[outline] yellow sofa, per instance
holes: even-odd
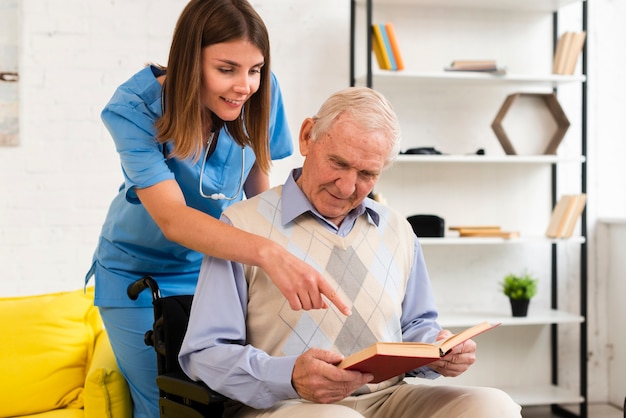
[[[0,417],[75,418],[130,418],[133,414],[128,386],[117,366],[108,338],[97,309],[93,305],[93,288],[75,291],[22,297],[0,298],[0,361]]]

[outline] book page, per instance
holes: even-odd
[[[500,323],[496,324],[491,324],[487,322],[483,322],[472,327],[466,329],[440,342],[440,348],[442,356],[446,354],[453,348],[467,340],[472,338],[488,330],[496,327],[500,325]]]

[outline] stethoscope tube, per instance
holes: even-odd
[[[241,148],[241,156],[242,161],[241,166],[241,170],[239,183],[237,191],[234,196],[228,197],[221,193],[213,193],[208,195],[203,192],[203,178],[205,166],[211,146],[214,139],[215,134],[214,130],[208,138],[204,156],[201,167],[199,179],[199,193],[201,197],[210,199],[215,200],[227,200],[231,201],[237,199],[242,190],[245,173],[245,148],[243,145]]]

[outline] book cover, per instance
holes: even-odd
[[[581,32],[573,33],[571,42],[564,58],[563,69],[562,74],[572,75],[575,71],[579,56],[583,48],[586,36],[586,32]]]
[[[558,72],[559,66],[563,56],[564,50],[564,41],[566,33],[564,33],[559,37],[554,54],[553,63],[552,73],[554,74],[558,74]]]
[[[394,26],[392,22],[386,22],[385,27],[387,34],[395,60],[397,68],[397,70],[403,70],[405,67],[398,41]]]
[[[566,63],[567,59],[575,33],[573,32],[566,32],[561,35],[557,44],[557,48],[555,54],[553,66],[553,74],[566,74],[565,71]]]
[[[378,26],[385,46],[385,50],[390,62],[390,69],[393,71],[397,71],[398,68],[395,59],[389,38],[384,24],[379,24]]]
[[[453,230],[458,232],[460,237],[492,237],[508,239],[515,238],[519,237],[519,232],[515,231],[504,231],[498,226],[452,226],[448,229]]]
[[[520,235],[518,231],[460,231],[460,237],[471,237],[494,238],[498,238],[509,239],[518,238]]]
[[[495,60],[454,60],[448,67],[444,67],[444,71],[453,72],[482,72],[491,74],[496,75],[505,75],[507,71],[505,67],[498,67]]]
[[[486,60],[455,60],[451,62],[451,67],[462,68],[470,68],[474,67],[485,68],[496,68],[496,60],[488,59]]]
[[[566,238],[571,237],[574,228],[578,219],[583,212],[586,201],[586,194],[581,194],[579,195],[563,195],[559,200],[553,209],[549,224],[546,232],[546,236],[552,238]]]
[[[449,66],[444,69],[447,71],[498,71],[497,65],[495,60],[455,60]]]
[[[372,24],[372,49],[377,59],[378,64],[380,69],[387,70],[391,69],[391,65],[388,57],[386,51],[380,28],[377,24]]]
[[[374,379],[369,383],[377,383],[405,373],[428,364],[439,359],[444,356],[455,347],[463,342],[500,325],[483,322],[435,343],[407,342],[379,342],[345,358],[338,366],[342,369],[353,370],[374,374]]]
[[[448,230],[457,231],[460,233],[467,232],[501,232],[501,227],[496,225],[470,225],[466,226],[462,225],[460,226],[450,226]]]
[[[576,225],[578,220],[581,216],[586,204],[586,194],[575,195],[575,201],[569,217],[565,220],[561,238],[570,238],[573,234]]]
[[[571,195],[563,195],[554,207],[551,216],[548,227],[546,231],[546,236],[550,238],[559,238],[563,227],[564,220],[567,214],[574,202]]]

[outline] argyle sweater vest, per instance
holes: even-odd
[[[298,355],[313,347],[336,351],[346,356],[358,351],[378,341],[402,341],[401,307],[414,255],[414,236],[410,225],[403,217],[382,205],[375,207],[381,218],[378,226],[369,222],[366,214],[359,217],[350,233],[344,238],[328,230],[310,213],[303,214],[283,227],[281,220],[281,185],[236,205],[237,210],[227,209],[224,213],[236,227],[271,239],[316,269],[351,307],[352,314],[346,317],[331,305],[328,309],[293,311],[285,298],[261,268],[248,265],[244,266],[248,286],[247,343],[265,351],[273,356]]]

